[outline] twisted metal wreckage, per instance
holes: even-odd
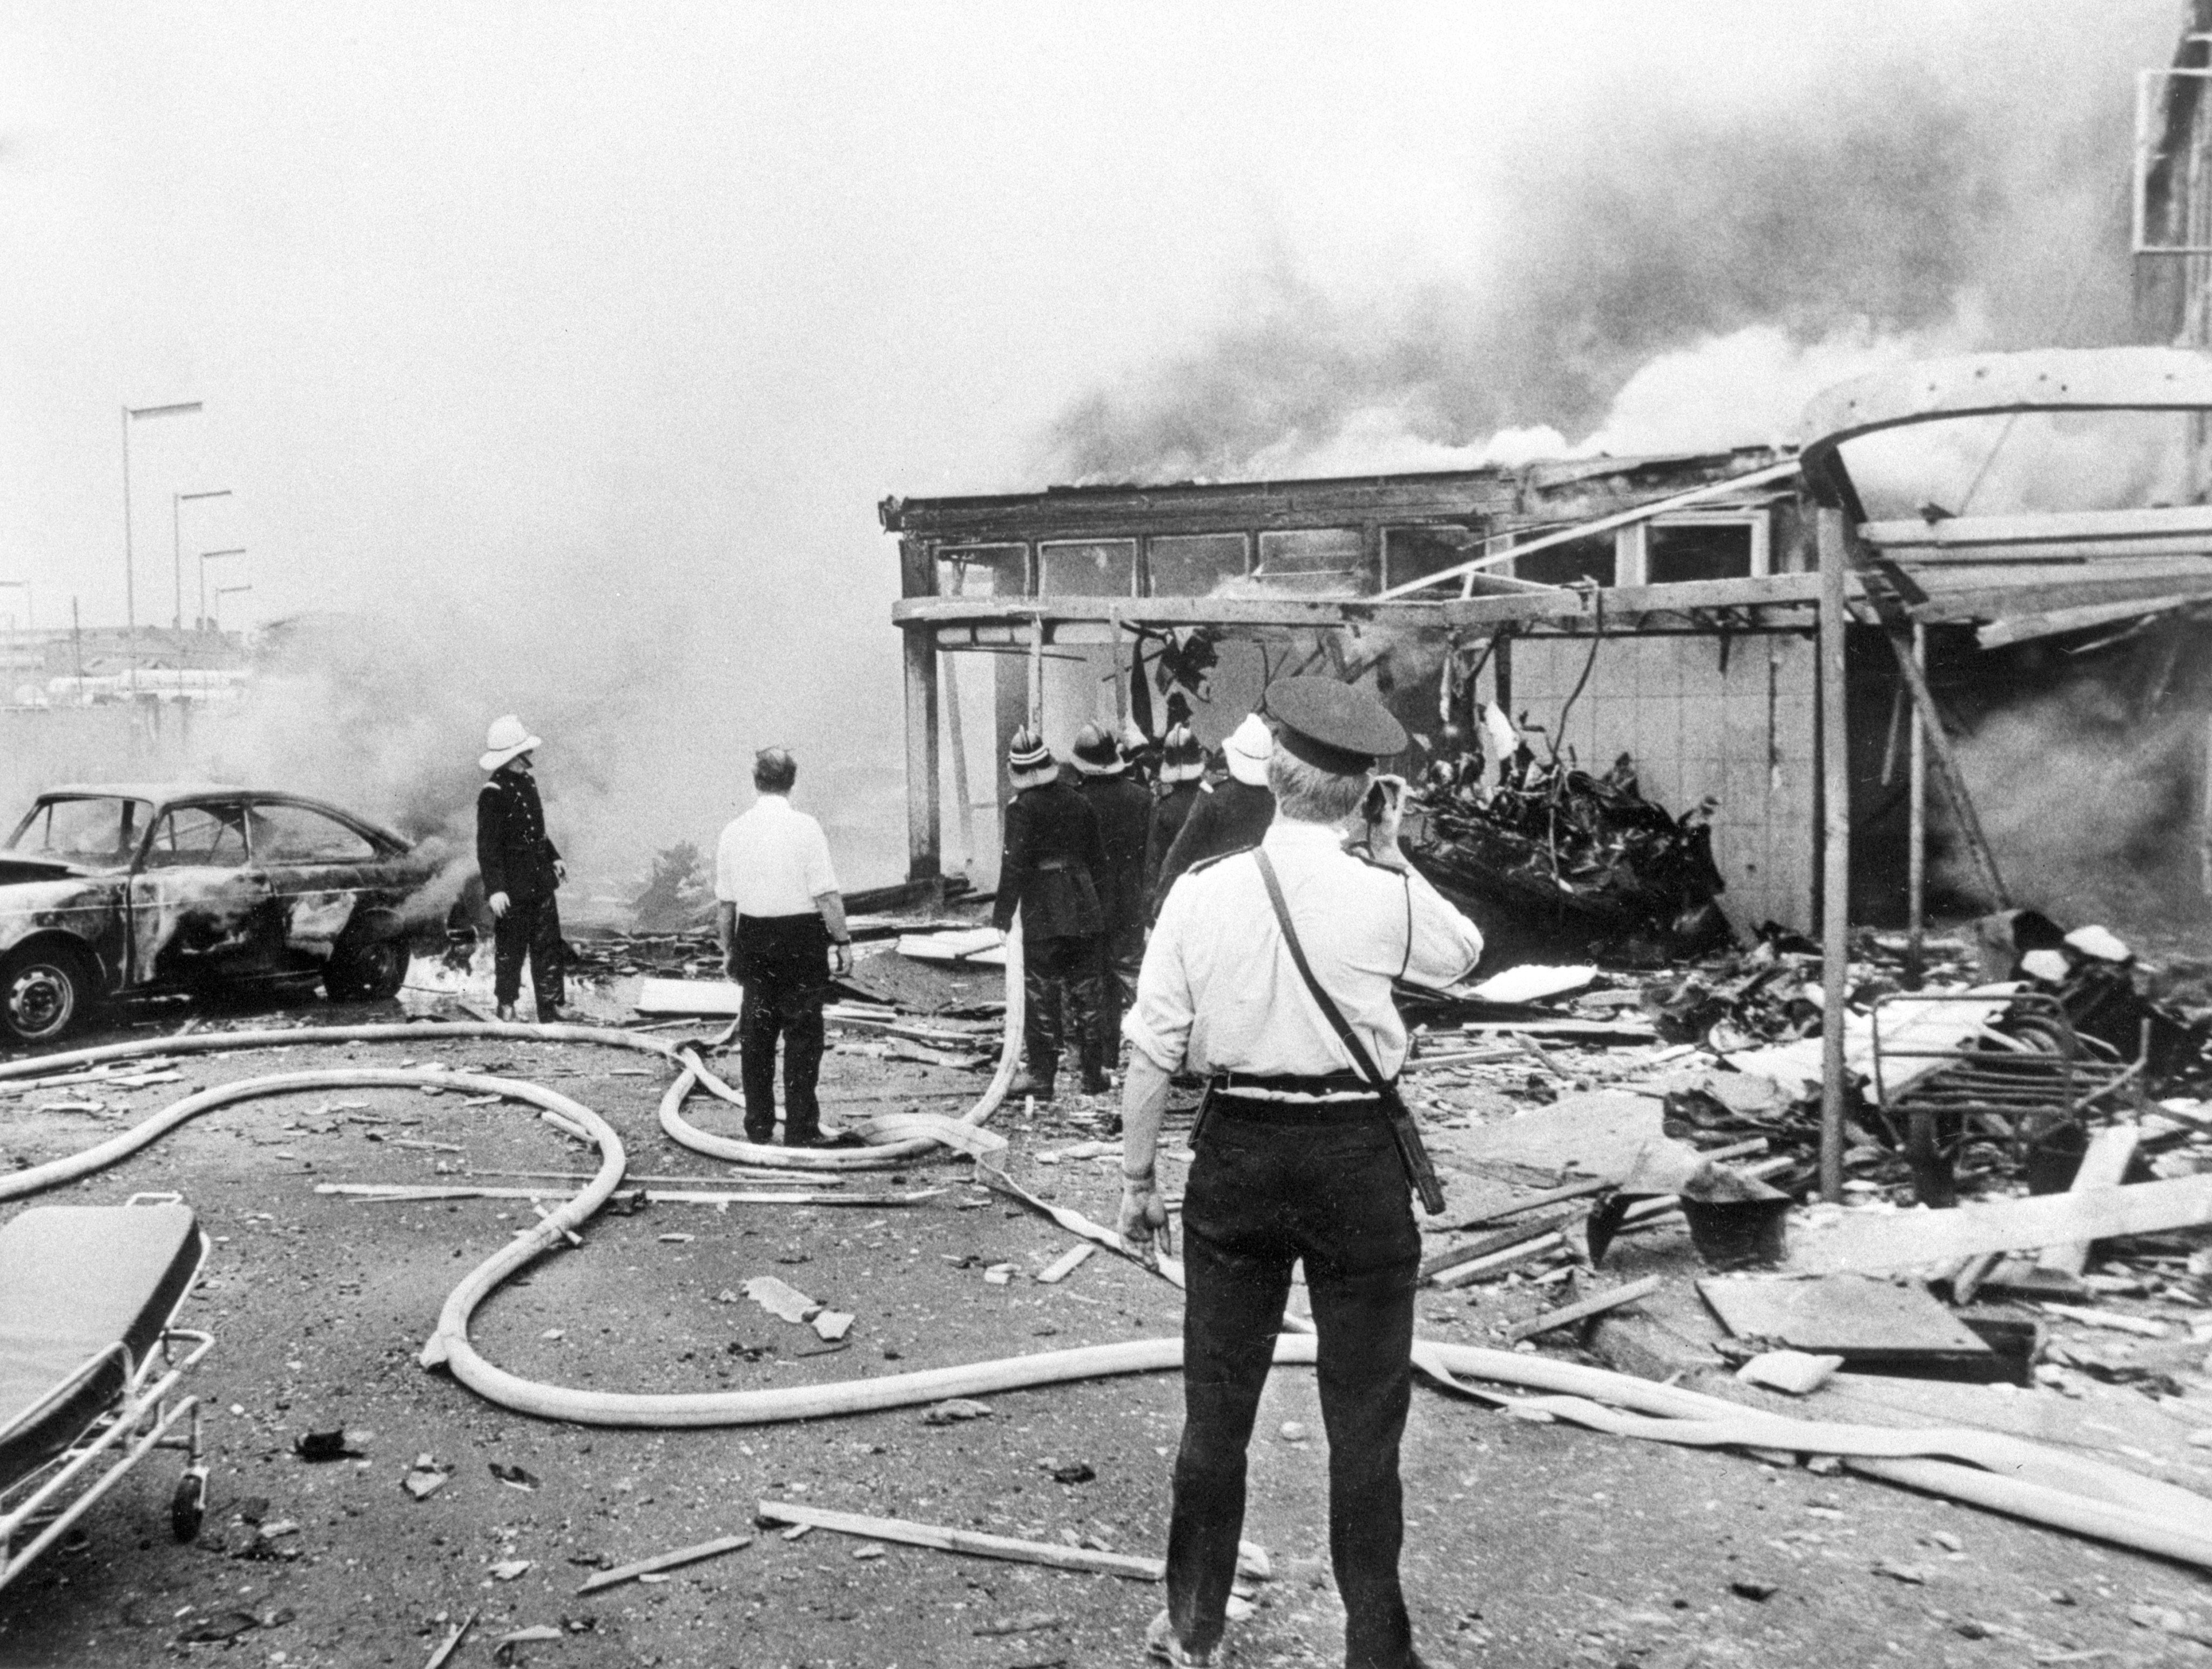
[[[22,1199],[110,1169],[206,1112],[294,1092],[369,1087],[464,1089],[537,1108],[541,1120],[599,1150],[598,1172],[576,1193],[465,1275],[449,1294],[419,1358],[497,1405],[543,1418],[592,1425],[687,1428],[767,1424],[854,1414],[1098,1377],[1176,1369],[1182,1356],[1179,1337],[1139,1339],[805,1387],[653,1395],[595,1391],[527,1380],[485,1360],[469,1337],[471,1317],[498,1288],[532,1263],[570,1244],[623,1181],[629,1157],[612,1124],[585,1104],[529,1081],[441,1069],[348,1067],[274,1074],[214,1087],[185,1097],[127,1130],[78,1153],[0,1178],[0,1201]],[[1676,1387],[1537,1355],[1416,1339],[1413,1364],[1437,1387],[1532,1421],[1563,1420],[1606,1433],[1696,1446],[1835,1455],[1855,1471],[2164,1556],[2212,1568],[2212,1501],[2165,1483],[2011,1437],[1972,1429],[1900,1430],[1787,1417]],[[861,1150],[795,1151],[719,1137],[690,1124],[682,1110],[696,1090],[740,1106],[742,1097],[708,1068],[697,1045],[599,1026],[459,1022],[435,1026],[435,1034],[588,1044],[654,1054],[678,1069],[658,1105],[660,1127],[678,1145],[726,1161],[830,1171],[879,1168],[945,1148],[974,1158],[979,1179],[1083,1238],[1127,1254],[1117,1234],[1073,1211],[1041,1201],[996,1165],[1006,1139],[984,1128],[1010,1084],[1021,1032],[1020,935],[1009,935],[1008,1001],[1000,1063],[988,1087],[964,1115],[889,1114],[856,1126],[871,1144]],[[157,1053],[208,1052],[307,1043],[421,1042],[423,1026],[386,1024],[174,1037],[93,1048],[0,1064],[0,1081]],[[1309,1323],[1292,1316],[1277,1342],[1278,1364],[1310,1365],[1316,1344]],[[1180,1287],[1181,1267],[1164,1257],[1158,1272]],[[1469,1380],[1547,1394],[1505,1396]]]

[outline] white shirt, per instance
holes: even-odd
[[[719,900],[735,905],[740,916],[757,917],[793,916],[816,912],[816,898],[838,889],[824,834],[815,818],[793,809],[786,795],[763,793],[751,807],[725,827],[717,849],[715,891]]]
[[[1186,874],[1169,893],[1144,958],[1135,1003],[1123,1022],[1127,1041],[1164,1070],[1314,1075],[1358,1069],[1305,986],[1283,940],[1257,864],[1249,854],[1237,854]],[[1472,971],[1483,948],[1480,931],[1418,874],[1386,869],[1346,852],[1336,828],[1277,818],[1261,843],[1279,877],[1292,922],[1312,970],[1386,1076],[1395,1076],[1406,1057],[1406,1032],[1389,996],[1394,979],[1433,988],[1452,985]]]

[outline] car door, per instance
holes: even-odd
[[[269,797],[253,801],[248,812],[249,841],[257,865],[269,878],[281,923],[281,958],[302,972],[327,965],[336,944],[364,903],[375,901],[379,850],[365,834],[318,808]]]
[[[246,802],[243,798],[200,801],[165,808],[157,817],[132,874],[130,887],[134,983],[183,985],[256,978],[277,972],[283,929],[268,874],[253,862],[248,840]]]

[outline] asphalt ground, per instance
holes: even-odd
[[[452,1664],[1023,1667],[1136,1664],[1158,1587],[812,1532],[795,1540],[752,1521],[761,1497],[1153,1555],[1163,1547],[1180,1389],[1173,1374],[1133,1376],[989,1397],[988,1417],[933,1427],[914,1409],[799,1424],[683,1432],[585,1428],[508,1414],[415,1360],[448,1289],[528,1217],[524,1201],[356,1203],[313,1192],[319,1181],[435,1183],[496,1170],[587,1171],[586,1154],[514,1105],[463,1107],[459,1095],[356,1090],[287,1095],[213,1112],[137,1157],[46,1200],[116,1203],[144,1189],[182,1191],[216,1242],[205,1281],[181,1319],[218,1340],[197,1374],[213,1473],[206,1530],[190,1545],[167,1533],[177,1458],[153,1455],[88,1515],[78,1545],[53,1551],[0,1594],[0,1664],[138,1666],[202,1658],[283,1666],[423,1665],[455,1622],[476,1617]],[[2212,1586],[2194,1571],[1870,1482],[1512,1419],[1419,1388],[1407,1439],[1407,1583],[1421,1647],[1436,1665],[2156,1664],[2212,1658],[2171,1626],[2212,1631]],[[967,1185],[964,1160],[915,1166],[908,1182],[950,1190],[921,1203],[878,1209],[662,1205],[592,1222],[583,1246],[546,1258],[483,1308],[473,1336],[489,1359],[519,1374],[579,1386],[665,1392],[821,1383],[1176,1331],[1178,1294],[1105,1252],[1054,1287],[1031,1277],[1072,1243],[1058,1227]],[[665,1071],[648,1057],[597,1046],[445,1039],[426,1026],[420,1044],[293,1047],[185,1058],[183,1082],[112,1096],[104,1112],[37,1112],[44,1095],[0,1101],[0,1166],[70,1154],[200,1086],[316,1064],[438,1063],[536,1079],[605,1113],[628,1143],[633,1173],[718,1180],[720,1168],[666,1142],[653,1118]],[[1274,1571],[1231,1633],[1231,1664],[1340,1661],[1340,1621],[1326,1567],[1326,1448],[1310,1372],[1287,1368],[1270,1380],[1253,1450],[1248,1537],[1267,1548]],[[1104,1105],[1064,1099],[1035,1116],[1000,1114],[1016,1176],[1103,1221],[1118,1196],[1112,1160],[1036,1160],[1100,1130]],[[830,1105],[958,1108],[977,1075],[833,1053],[823,1087]],[[1541,1300],[1520,1289],[1424,1296],[1423,1331],[1473,1343]],[[734,1294],[768,1273],[856,1318],[842,1349]],[[730,1533],[753,1533],[749,1547],[644,1582],[578,1595],[592,1570]],[[300,1433],[343,1428],[356,1456],[311,1465],[292,1453]],[[289,1017],[321,1024],[394,1017],[394,1008],[302,1004]],[[1650,1234],[1619,1254],[1624,1277],[1668,1251]],[[402,1483],[423,1454],[446,1482],[419,1500]],[[564,1637],[499,1648],[501,1635],[537,1625]],[[150,1036],[144,1014],[117,1017],[110,1035]],[[700,1124],[733,1130],[726,1111],[693,1102]]]

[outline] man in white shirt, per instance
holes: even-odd
[[[1125,1089],[1121,1234],[1141,1257],[1167,1243],[1167,1215],[1154,1179],[1155,1147],[1171,1076],[1185,1070],[1209,1081],[1185,1191],[1184,1430],[1176,1462],[1166,1567],[1168,1609],[1155,1618],[1146,1644],[1152,1656],[1175,1666],[1212,1665],[1235,1571],[1244,1502],[1246,1451],[1296,1263],[1303,1259],[1316,1332],[1318,1389],[1329,1440],[1331,1544],[1351,1669],[1413,1669],[1419,1665],[1398,1573],[1404,1522],[1398,1451],[1410,1400],[1410,1352],[1420,1237],[1410,1209],[1407,1172],[1377,1093],[1307,986],[1279,922],[1262,865],[1270,866],[1312,974],[1384,1079],[1395,1079],[1407,1055],[1407,1032],[1389,996],[1393,980],[1443,988],[1471,972],[1482,951],[1479,931],[1406,863],[1397,844],[1402,781],[1373,775],[1377,758],[1405,749],[1405,730],[1375,699],[1328,679],[1290,679],[1269,686],[1266,699],[1275,740],[1267,767],[1275,814],[1258,847],[1193,867],[1168,892],[1142,965],[1136,1003],[1123,1027],[1133,1051]],[[1364,850],[1346,848],[1346,825],[1363,819]]]
[[[784,1143],[796,1147],[848,1146],[851,1138],[823,1133],[816,1085],[825,1041],[822,1012],[830,965],[839,976],[852,971],[851,942],[825,838],[818,821],[789,804],[797,766],[787,751],[773,747],[758,752],[753,769],[757,803],[725,828],[717,851],[718,929],[729,976],[744,985],[738,1031],[746,1138],[757,1143],[770,1141],[775,1123],[775,1070],[778,1036],[784,1045]]]

